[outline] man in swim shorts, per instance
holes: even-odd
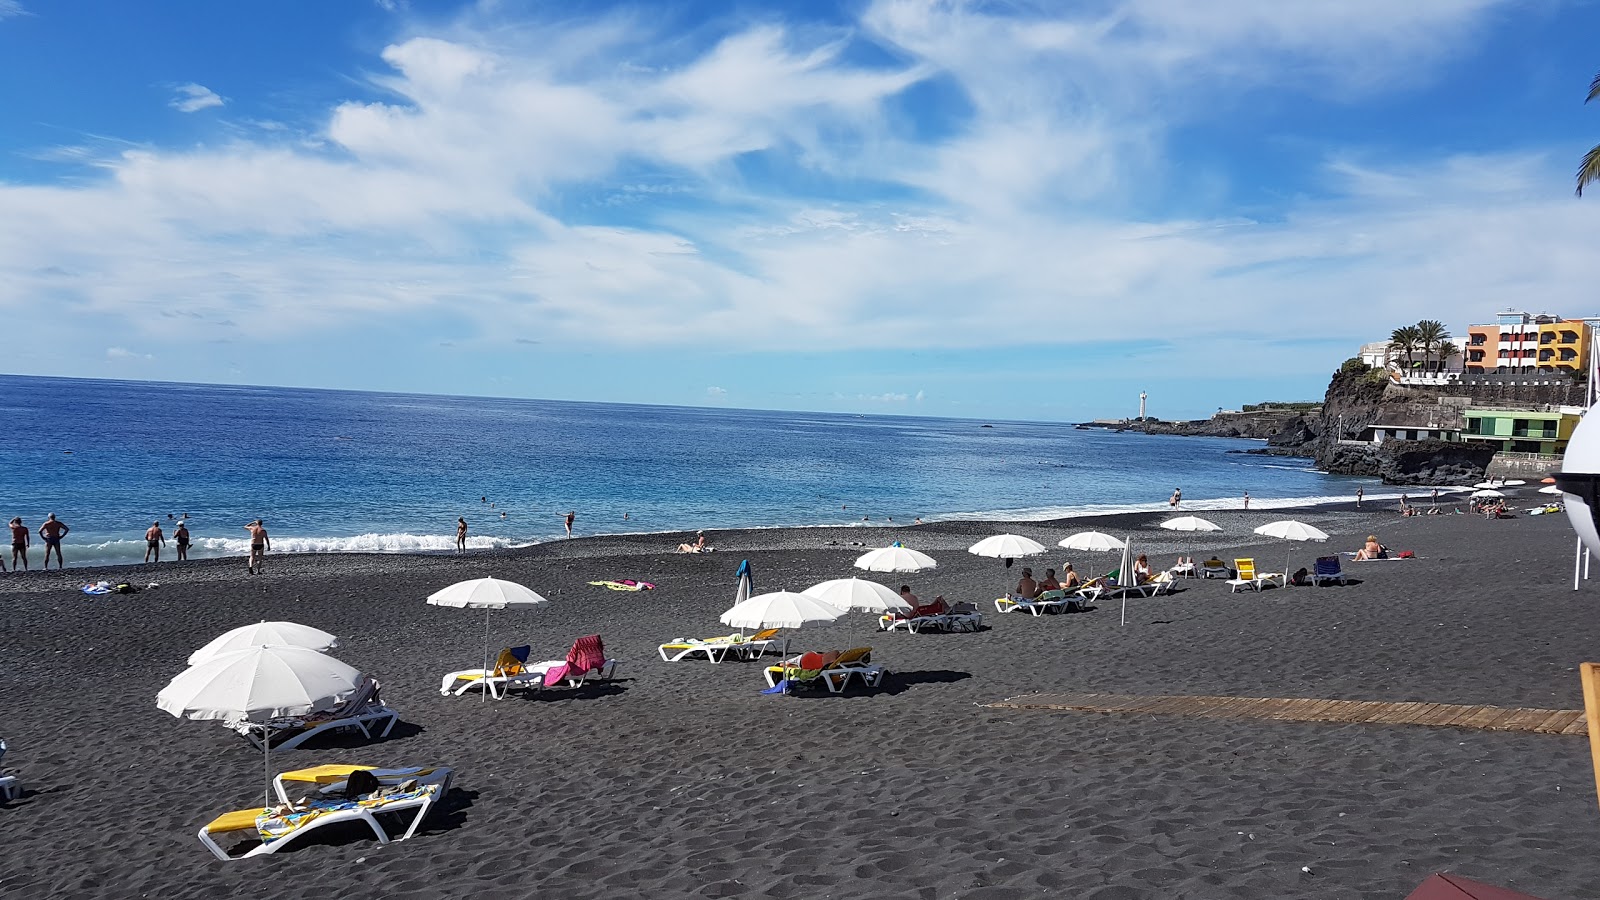
[[[154,561],[159,563],[160,552],[165,543],[165,536],[159,521],[154,521],[145,534],[147,549],[144,562],[148,563],[152,561],[151,557],[154,553]]]
[[[251,538],[248,572],[253,575],[260,573],[264,560],[264,553],[270,549],[270,540],[263,521],[258,519],[244,527],[250,532]]]
[[[31,536],[20,517],[14,517],[9,523],[12,539],[12,571],[19,570],[19,558],[21,570],[28,570],[27,549],[31,542]]]
[[[45,544],[44,567],[46,571],[53,550],[58,563],[58,569],[64,568],[64,561],[61,552],[61,542],[65,535],[70,531],[70,527],[58,520],[55,514],[51,513],[40,527],[38,532]]]
[[[465,552],[468,527],[466,520],[462,517],[458,517],[458,524],[456,532],[456,549],[458,554]]]
[[[177,554],[177,560],[182,561],[187,560],[187,552],[191,542],[190,534],[185,520],[179,520],[174,533],[174,538]]]

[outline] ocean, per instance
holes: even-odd
[[[144,529],[157,520],[170,536],[175,519],[187,515],[196,558],[246,553],[246,521],[265,519],[275,551],[440,551],[452,548],[457,516],[469,522],[469,548],[510,547],[561,538],[565,514],[576,511],[576,535],[711,528],[859,524],[865,527],[945,519],[1049,519],[1073,515],[1164,508],[1172,489],[1182,487],[1185,510],[1238,508],[1247,490],[1254,509],[1347,498],[1362,484],[1373,494],[1377,481],[1320,474],[1304,460],[1229,453],[1261,445],[1248,440],[1119,434],[1062,424],[650,406],[279,388],[0,376],[0,520],[20,515],[35,535],[31,564],[43,562],[36,528],[51,511],[73,528],[64,546],[69,567],[141,561]]]

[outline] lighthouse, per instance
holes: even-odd
[[[1143,391],[1139,395],[1139,420],[1144,420],[1146,413],[1146,405],[1147,393]]]

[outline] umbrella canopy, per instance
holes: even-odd
[[[495,578],[480,578],[456,583],[429,595],[426,602],[431,605],[455,608],[485,609],[485,624],[483,654],[483,669],[486,674],[490,673],[489,656],[489,611],[514,606],[531,606],[548,602],[547,598],[520,584]],[[487,679],[481,681],[484,703],[489,692]]]
[[[1535,896],[1464,878],[1456,874],[1439,873],[1431,876],[1407,896],[1404,900],[1540,900]]]
[[[1491,489],[1481,489],[1473,492],[1470,497],[1474,499],[1486,499],[1501,498],[1506,495],[1499,491]]]
[[[914,572],[937,567],[936,561],[930,556],[902,546],[894,545],[866,552],[854,562],[855,567],[869,571],[882,572]]]
[[[1526,480],[1516,479],[1510,480],[1502,480],[1500,483],[1501,486],[1521,486],[1526,484]]]
[[[808,624],[831,622],[844,615],[845,610],[810,595],[786,591],[778,591],[754,596],[726,611],[719,620],[730,627],[759,629],[774,628],[798,628]]]
[[[1544,487],[1540,488],[1538,492],[1544,494],[1560,494],[1564,493],[1560,488],[1552,484]]]
[[[304,715],[331,708],[358,688],[364,677],[361,672],[325,654],[310,649],[280,646],[252,648],[221,653],[181,673],[157,694],[157,707],[177,717],[201,720],[240,719],[263,724],[276,717]],[[270,784],[270,738],[263,734],[265,776]],[[264,806],[269,803],[264,788]]]
[[[202,720],[243,718],[257,723],[284,716],[300,716],[333,707],[344,696],[356,690],[364,678],[360,671],[316,650],[284,646],[263,646],[221,653],[178,674],[158,695],[157,707],[177,717]]]
[[[494,578],[482,578],[455,583],[428,596],[427,604],[456,608],[485,609],[504,609],[509,606],[538,604],[548,602],[547,598],[517,583]]]
[[[1095,531],[1089,531],[1072,535],[1058,542],[1058,546],[1071,550],[1098,552],[1106,552],[1125,548],[1125,543],[1107,534]]]
[[[1047,552],[1045,545],[1026,537],[1012,534],[1000,534],[983,539],[970,547],[968,553],[985,557],[1007,559],[1037,555]]]
[[[222,653],[265,646],[296,647],[321,652],[337,647],[338,643],[336,636],[319,629],[291,622],[276,621],[272,622],[263,621],[230,630],[209,642],[188,658],[188,664],[192,666],[206,661]]]
[[[1254,532],[1264,536],[1286,540],[1297,541],[1324,541],[1330,538],[1328,534],[1314,527],[1295,520],[1280,520],[1257,527]]]
[[[827,581],[805,589],[802,593],[845,611],[861,611],[881,614],[891,611],[908,611],[913,608],[898,593],[886,586],[867,580],[852,578]]]
[[[1201,532],[1220,531],[1221,527],[1207,520],[1193,516],[1183,516],[1161,522],[1160,527],[1169,530],[1191,532]]]

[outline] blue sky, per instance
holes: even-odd
[[[1438,317],[1458,331],[1506,306],[1599,316],[1591,240],[1599,200],[1571,196],[1577,159],[1600,139],[1600,107],[1584,107],[1600,13],[1593,2],[1306,0],[1102,0],[1054,3],[903,0],[821,3],[126,3],[0,0],[0,310],[8,331],[0,372],[680,404],[1054,420],[1128,414],[1146,389],[1153,414],[1180,418],[1261,400],[1318,398],[1337,363],[1398,325]]]

